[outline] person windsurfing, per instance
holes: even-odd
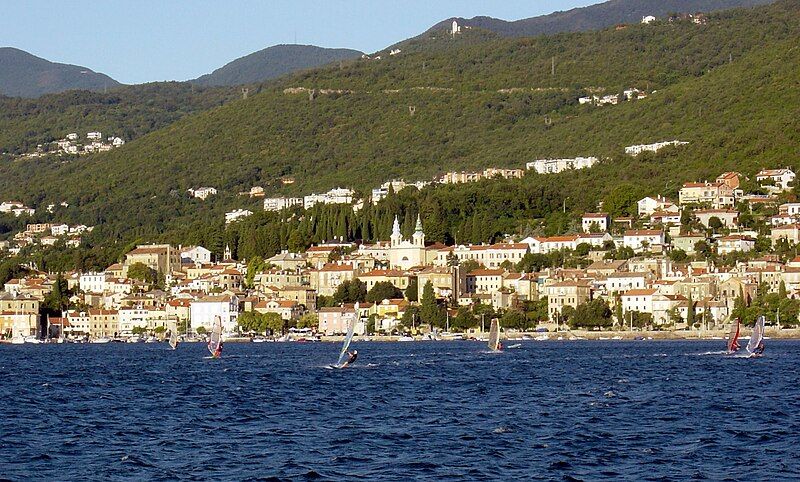
[[[212,356],[215,358],[220,358],[221,356],[222,351],[223,347],[223,343],[220,339],[220,341],[215,351]]]
[[[357,350],[353,350],[352,352],[348,351],[348,355],[349,355],[348,359],[341,366],[341,368],[344,368],[354,363],[356,360],[358,356],[358,352]]]

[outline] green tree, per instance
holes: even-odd
[[[423,323],[427,323],[433,326],[440,327],[444,326],[445,322],[445,314],[442,309],[438,304],[431,281],[427,281],[423,288],[423,294],[420,306],[420,318]]]
[[[694,327],[695,323],[695,304],[692,297],[691,292],[688,297],[687,310],[687,318],[686,320],[687,324],[687,328],[690,329]]]
[[[403,298],[403,291],[398,288],[388,281],[380,281],[373,286],[366,295],[366,301],[375,303],[379,303],[386,299],[398,299]]]
[[[668,255],[671,261],[678,263],[682,263],[686,261],[688,257],[687,253],[681,249],[677,248],[669,251]]]
[[[140,326],[134,326],[131,331],[133,335],[143,335],[147,334],[147,328]]]
[[[478,325],[479,322],[468,306],[462,306],[458,308],[456,316],[450,320],[451,330],[458,331],[465,331]]]
[[[313,313],[306,313],[300,317],[297,322],[297,327],[302,329],[306,328],[317,329],[319,325],[319,319],[317,314]]]
[[[251,289],[254,288],[254,279],[257,274],[263,273],[266,267],[266,264],[262,257],[258,256],[253,256],[248,263],[247,268],[245,280],[246,286]]]
[[[198,326],[195,331],[199,335],[205,335],[207,332],[206,328],[203,326]]]
[[[530,321],[524,313],[515,309],[509,309],[502,315],[501,322],[502,326],[522,331],[526,331],[530,326]]]
[[[406,299],[410,302],[414,302],[418,301],[418,277],[414,277],[410,279],[409,284],[404,293]]]
[[[56,278],[51,291],[45,298],[41,306],[42,313],[46,315],[57,316],[61,316],[62,312],[68,309],[70,304],[69,298],[72,294],[68,287],[68,283],[60,272]]]
[[[130,265],[128,269],[127,276],[128,278],[144,282],[151,286],[156,284],[158,280],[158,276],[155,270],[140,262],[137,262]]]
[[[362,302],[366,301],[367,289],[365,283],[356,278],[352,280],[346,280],[339,285],[333,296],[333,300],[335,304]]]
[[[575,310],[574,317],[568,322],[570,327],[574,329],[579,328],[593,329],[598,328],[602,329],[611,327],[613,323],[611,310],[606,302],[600,299],[596,299],[579,305]]]

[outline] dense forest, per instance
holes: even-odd
[[[1,193],[35,206],[66,201],[70,206],[35,218],[99,226],[87,240],[89,248],[114,246],[116,251],[136,240],[203,244],[219,253],[228,242],[240,257],[266,256],[283,247],[300,247],[336,236],[363,240],[386,239],[395,213],[405,217],[421,213],[429,241],[478,242],[538,229],[546,233],[564,232],[574,216],[605,201],[622,214],[636,196],[663,194],[674,196],[683,181],[711,178],[732,168],[750,176],[761,167],[799,166],[800,53],[795,44],[800,28],[800,1],[782,1],[768,7],[711,14],[707,26],[681,22],[540,38],[421,41],[387,61],[358,61],[296,74],[262,86],[262,92],[180,120],[111,152],[63,163],[45,159],[2,163]],[[592,169],[548,176],[531,174],[517,181],[493,181],[399,193],[394,199],[354,214],[350,208],[320,207],[306,213],[259,213],[259,202],[237,195],[255,185],[263,185],[270,194],[300,194],[342,185],[355,188],[363,194],[390,178],[427,179],[448,169],[521,166],[534,158],[596,155],[604,160]],[[577,98],[590,92],[616,93],[630,86],[651,92],[647,99],[604,107],[578,106]],[[623,146],[678,138],[690,145],[632,158],[623,154]],[[249,208],[258,214],[224,229],[223,212],[235,208]],[[185,189],[202,185],[215,186],[221,191],[204,202],[187,196]],[[343,89],[333,93],[283,93],[290,87]],[[278,179],[292,175],[297,183],[284,187]]]

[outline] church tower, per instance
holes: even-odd
[[[421,219],[418,214],[414,235],[413,233],[413,244],[417,247],[424,248],[425,244],[425,236],[422,227]]]
[[[402,240],[402,235],[400,229],[399,221],[397,216],[395,216],[394,221],[392,232],[390,239],[390,247],[397,247],[401,244]]]

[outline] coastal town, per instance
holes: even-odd
[[[307,337],[341,335],[353,321],[357,335],[392,335],[410,337],[481,336],[490,320],[497,317],[506,332],[548,333],[575,330],[682,331],[721,330],[753,304],[775,311],[767,322],[775,327],[792,327],[798,323],[800,284],[800,258],[793,247],[800,243],[800,202],[784,202],[795,183],[795,173],[788,168],[763,169],[750,180],[736,172],[720,173],[717,179],[683,183],[675,200],[656,195],[637,200],[637,217],[612,217],[601,209],[581,215],[575,233],[555,236],[510,237],[494,244],[445,245],[427,242],[422,218],[417,217],[412,232],[395,217],[390,237],[371,244],[341,240],[316,244],[301,252],[283,251],[265,259],[233,259],[229,248],[219,257],[205,247],[139,244],[102,272],[45,273],[30,266],[25,277],[7,281],[0,296],[0,332],[5,341],[19,343],[49,340],[98,342],[159,339],[174,331],[187,339],[203,336],[219,318],[228,338],[252,336],[291,339],[291,333]],[[318,203],[376,203],[408,185],[424,190],[430,183],[391,181],[372,191],[372,198],[356,201],[351,190],[340,188],[302,198],[264,198],[264,210],[307,209]],[[75,244],[93,227],[59,224],[31,224],[0,247],[12,254],[21,246],[50,245],[59,240]],[[456,183],[524,176],[524,170],[490,169],[475,173],[446,173],[436,183]],[[527,168],[543,174],[590,167],[599,161],[594,158],[531,161]],[[56,291],[66,301],[60,314],[43,316],[41,306]],[[217,193],[213,187],[192,188],[189,194],[205,200]],[[21,203],[5,202],[4,213],[24,208]],[[639,146],[638,152],[656,149],[673,143]],[[263,190],[251,190],[250,196],[263,197]],[[756,217],[764,222],[754,230]]]

